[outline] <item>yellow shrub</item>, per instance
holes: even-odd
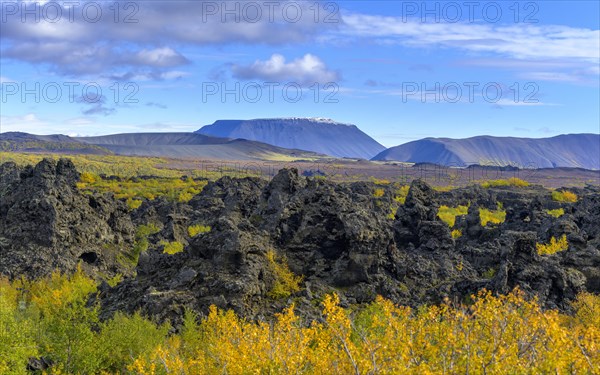
[[[481,207],[479,211],[480,215],[481,226],[486,226],[488,222],[495,224],[500,224],[504,222],[506,217],[506,211],[503,210],[501,204],[498,204],[498,210],[489,210]]]
[[[163,254],[164,253],[169,254],[171,255],[179,253],[183,251],[184,247],[185,246],[181,243],[176,241],[174,242],[161,241],[160,244],[164,246]]]
[[[510,177],[512,178],[505,179],[491,180],[485,181],[481,183],[481,186],[485,188],[494,187],[507,186],[522,187],[526,187],[530,185],[527,181],[514,177]]]
[[[127,206],[128,206],[129,210],[134,210],[140,207],[142,203],[142,201],[138,199],[136,199],[128,198],[126,202]]]
[[[451,232],[451,235],[454,240],[455,239],[460,238],[462,235],[462,231],[457,229],[456,229]]]
[[[286,298],[292,294],[300,290],[300,285],[303,279],[303,276],[296,276],[289,268],[285,262],[285,259],[276,259],[276,255],[273,250],[269,250],[266,254],[269,266],[275,277],[275,282],[271,290],[268,292],[268,296],[275,299]]]
[[[554,237],[552,237],[549,244],[543,244],[537,243],[536,248],[539,255],[548,255],[563,251],[568,249],[568,242],[565,234],[558,240]]]
[[[460,205],[457,207],[450,207],[443,205],[439,207],[437,216],[452,228],[455,224],[456,216],[460,216],[468,214],[468,206]]]
[[[562,208],[558,208],[560,209],[547,210],[545,211],[547,214],[556,218],[558,218],[564,215],[564,209]]]
[[[194,237],[199,234],[202,233],[206,233],[211,231],[211,226],[207,226],[199,224],[195,225],[189,226],[187,230],[190,237]]]
[[[410,187],[409,185],[404,185],[395,191],[394,201],[400,204],[404,204],[409,191]]]
[[[565,190],[563,191],[553,191],[552,194],[552,198],[554,201],[572,203],[577,202],[578,198],[578,197],[575,193]]]
[[[82,172],[80,178],[80,182],[87,184],[92,184],[99,180],[101,178],[96,175],[90,172]]]
[[[373,197],[378,198],[382,197],[384,194],[384,189],[378,188],[376,189],[375,189],[373,193]]]

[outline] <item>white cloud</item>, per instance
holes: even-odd
[[[302,58],[298,58],[291,61],[287,62],[285,57],[279,54],[274,54],[267,60],[256,60],[253,64],[244,66],[240,65],[232,65],[232,72],[235,78],[243,79],[247,80],[256,79],[279,82],[283,81],[294,82],[302,85],[316,82],[321,83],[335,82],[340,78],[339,74],[327,68],[326,64],[317,56],[310,54],[305,54]]]
[[[536,26],[524,24],[518,24],[506,26],[494,24],[424,23],[417,20],[404,20],[399,17],[376,16],[359,14],[347,14],[343,16],[344,26],[340,34],[348,36],[367,37],[384,39],[387,43],[391,41],[409,46],[422,47],[437,45],[478,52],[492,52],[519,59],[569,58],[596,61],[600,58],[600,30],[595,30],[565,26],[544,25]]]
[[[10,116],[0,116],[0,132],[26,132],[31,133],[36,131],[42,128],[48,128],[49,123],[38,118],[36,114],[28,113],[29,114]]]
[[[188,63],[187,59],[179,53],[168,47],[164,47],[151,50],[144,50],[137,52],[133,61],[140,65],[156,67],[171,67],[181,65]]]

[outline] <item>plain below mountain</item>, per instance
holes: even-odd
[[[575,167],[596,170],[600,169],[600,134],[569,134],[546,138],[525,138],[480,136],[464,139],[436,138],[428,138],[411,142],[385,150],[372,159],[382,161],[396,161],[418,163],[433,163],[443,165],[463,166],[476,164],[502,166],[512,165],[529,168]]]
[[[267,143],[275,146],[293,149],[300,149],[340,157],[371,159],[386,148],[363,132],[355,125],[339,123],[329,119],[315,118],[274,118],[272,119],[237,120],[219,120],[210,125],[202,127],[197,133],[219,137],[240,138]]]

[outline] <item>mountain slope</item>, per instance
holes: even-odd
[[[110,154],[111,152],[107,149],[91,144],[84,143],[65,135],[37,135],[20,132],[8,132],[4,133],[0,133],[0,151],[42,152],[53,152],[87,154]]]
[[[411,142],[388,149],[375,156],[372,160],[390,160],[419,163],[426,162],[447,165],[463,166],[474,164],[503,166],[508,165],[521,166],[531,168],[574,167],[590,169],[600,169],[600,134],[570,134],[538,139],[526,138],[481,136],[464,139],[434,138],[428,138]]]
[[[238,120],[219,120],[212,124],[202,127],[197,133],[219,137],[240,138],[262,142],[281,147],[306,150],[339,157],[363,158],[369,159],[386,149],[381,145],[354,125],[338,123],[327,119],[295,118],[275,118],[273,119]]]
[[[158,156],[178,158],[207,158],[229,160],[256,160],[286,158],[311,158],[320,157],[320,155],[304,151],[286,149],[258,142],[239,139],[232,139],[215,137],[193,133],[130,133],[91,137],[81,137],[76,139],[79,141],[100,146],[120,155],[151,156]]]

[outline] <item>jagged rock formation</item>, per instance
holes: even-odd
[[[0,165],[0,274],[12,278],[23,276],[34,278],[46,275],[57,269],[65,272],[74,270],[79,262],[84,270],[93,277],[99,276],[110,277],[119,272],[126,275],[132,273],[119,259],[132,249],[135,230],[125,204],[109,195],[82,195],[75,186],[79,178],[79,174],[71,161],[67,159],[56,161],[45,159],[34,167],[19,168],[11,162]]]
[[[100,296],[105,317],[117,310],[140,310],[149,315],[177,322],[186,306],[204,313],[212,303],[254,319],[264,319],[293,301],[301,314],[311,317],[316,310],[314,299],[332,291],[338,291],[344,304],[370,302],[379,294],[401,304],[415,306],[425,303],[438,303],[447,298],[460,302],[467,301],[470,295],[484,288],[503,294],[517,286],[531,295],[537,295],[544,307],[568,310],[570,300],[580,291],[600,292],[600,190],[592,187],[576,191],[582,198],[575,204],[560,204],[551,200],[549,191],[539,187],[485,189],[473,186],[448,192],[437,192],[421,181],[413,181],[405,205],[400,206],[393,220],[386,217],[393,202],[393,191],[389,187],[380,198],[373,194],[376,187],[371,183],[340,184],[298,176],[297,170],[282,170],[271,182],[255,178],[233,179],[226,177],[211,183],[187,204],[173,204],[163,201],[145,203],[134,215],[137,223],[154,222],[164,229],[151,238],[151,242],[179,240],[186,244],[184,252],[173,255],[162,254],[160,245],[155,245],[141,257],[137,269],[137,277],[128,279],[114,288],[104,288]],[[267,295],[277,280],[265,254],[271,249],[284,259],[293,272],[304,277],[302,290],[283,300],[275,300]],[[437,207],[442,204],[454,206],[471,202],[469,214],[456,221],[464,236],[453,240],[448,226],[437,218]],[[477,207],[495,208],[500,201],[508,213],[506,222],[496,227],[481,227]],[[535,244],[563,234],[569,236],[569,250],[548,256],[538,256]],[[211,231],[189,239],[185,229],[192,224],[211,225]],[[543,211],[559,207],[565,207],[565,214],[557,220]]]

